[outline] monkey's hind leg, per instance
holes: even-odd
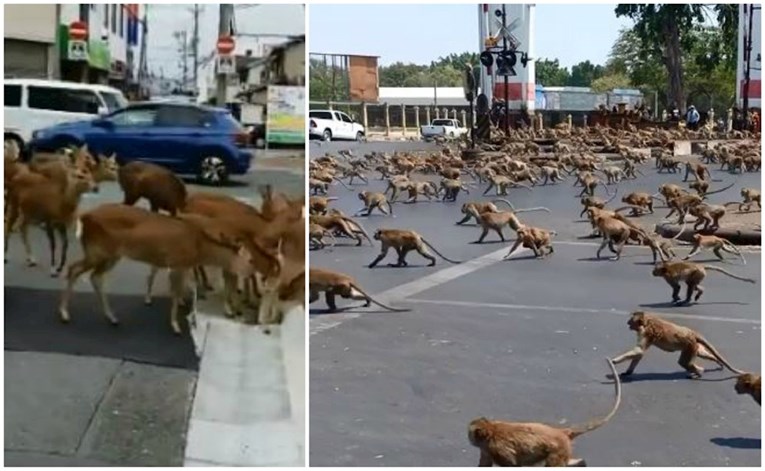
[[[384,259],[388,252],[389,248],[387,246],[382,249],[380,254],[368,265],[368,268],[373,268],[383,259]]]
[[[689,373],[689,377],[693,379],[700,378],[704,371],[704,369],[694,363],[693,361],[696,355],[695,349],[694,347],[690,347],[683,350],[678,360],[678,364],[682,367]]]
[[[696,354],[699,358],[714,362],[719,366],[715,369],[723,370],[725,367],[720,360],[709,352],[702,344],[698,344],[698,349]]]
[[[329,312],[335,312],[337,311],[337,307],[335,301],[335,295],[334,291],[330,288],[325,291],[325,298],[328,308]]]
[[[436,258],[428,252],[428,250],[420,244],[416,249],[419,254],[430,261],[431,262],[427,265],[430,266],[435,266],[436,264]]]

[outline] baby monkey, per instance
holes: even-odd
[[[756,401],[758,405],[761,405],[761,376],[753,373],[745,373],[738,376],[735,386],[735,391],[739,394],[748,394]]]
[[[698,253],[703,249],[712,250],[720,260],[725,260],[721,253],[721,250],[731,254],[738,255],[741,259],[743,264],[746,265],[746,261],[742,253],[736,246],[726,239],[713,235],[694,234],[693,239],[693,247],[691,251],[683,260],[688,260],[694,255]]]
[[[705,370],[693,362],[698,357],[717,363],[721,369],[724,367],[737,374],[742,374],[743,372],[735,368],[717,351],[713,345],[697,332],[687,327],[678,325],[654,315],[641,311],[636,311],[631,314],[627,322],[630,329],[637,333],[637,345],[632,349],[610,360],[615,364],[630,360],[630,366],[621,376],[628,376],[632,374],[649,347],[654,346],[666,352],[681,352],[678,362],[689,374],[689,378],[699,379]]]

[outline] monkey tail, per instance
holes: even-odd
[[[617,195],[618,191],[618,188],[616,188],[613,195],[611,196],[610,197],[605,203],[606,204],[610,203]]]
[[[82,237],[83,227],[82,223],[81,218],[78,217],[76,221],[75,235],[78,240],[81,240]]]
[[[740,375],[746,372],[737,369],[730,364],[716,349],[710,342],[703,337],[699,335],[697,341],[705,347],[718,361],[732,372]]]
[[[520,182],[513,182],[512,185],[514,187],[521,187],[531,192],[532,191],[533,191],[531,187]]]
[[[492,200],[492,203],[501,202],[502,202],[508,205],[512,211],[515,211],[515,208],[513,204],[509,201],[505,199],[499,198]]]
[[[730,249],[740,257],[743,265],[746,265],[746,261],[742,252],[738,247],[728,240],[727,239],[723,239],[723,245],[727,246]]]
[[[583,434],[599,428],[610,420],[616,413],[620,404],[621,398],[621,387],[620,378],[612,361],[608,358],[606,359],[615,381],[615,402],[610,412],[605,416],[599,419],[593,420],[583,425],[572,427],[566,430],[567,434],[571,440]]]
[[[705,269],[722,273],[732,278],[742,281],[748,282],[754,284],[756,283],[756,280],[749,278],[739,276],[732,273],[722,268],[714,266],[706,265],[702,265]]]
[[[409,312],[411,309],[401,308],[395,308],[384,304],[378,301],[373,298],[360,287],[356,283],[351,283],[351,287],[356,290],[364,296],[371,302],[383,308],[393,312]]]
[[[371,240],[367,232],[360,223],[357,222],[349,218],[345,217],[342,219],[351,225],[357,227],[357,230],[363,234],[365,238],[369,241],[370,245],[374,245]]]
[[[714,191],[704,193],[706,197],[707,196],[714,194],[720,193],[732,187],[737,183],[738,178],[738,177],[734,178],[733,182],[727,186],[724,187]]]
[[[687,224],[687,221],[684,220],[681,228],[675,236],[670,239],[671,240],[677,240],[683,233]]]
[[[512,211],[517,214],[520,213],[529,212],[544,211],[548,213],[550,213],[549,209],[545,207],[534,207],[530,208],[524,208]]]
[[[348,190],[353,191],[352,188],[348,187],[341,179],[337,177],[333,177],[333,179],[337,181],[344,187]]]
[[[455,264],[459,264],[464,262],[452,260],[448,258],[439,252],[433,245],[423,238],[421,237],[422,242],[425,244],[431,249],[438,255],[445,260],[449,262]]]
[[[605,183],[601,181],[601,186],[602,184],[605,190],[607,195],[610,195],[610,192],[608,187]]]

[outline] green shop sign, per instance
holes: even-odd
[[[111,58],[108,43],[98,40],[88,39],[88,66],[106,71],[111,70]],[[59,25],[58,43],[61,57],[66,60],[69,55],[69,25]]]

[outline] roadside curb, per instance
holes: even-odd
[[[760,246],[762,233],[750,229],[720,228],[710,234],[726,239],[736,245],[747,245]],[[680,227],[678,224],[665,223],[663,224],[657,224],[656,229],[661,236],[667,238],[672,238],[678,235]],[[691,228],[687,228],[677,239],[687,242],[691,241],[693,236],[696,232]]]
[[[304,323],[305,315],[300,308],[288,311],[282,325],[272,327],[269,335],[260,328],[223,317],[220,296],[211,294],[199,304],[192,333],[200,358],[199,374],[189,422],[184,461],[184,466],[280,466],[301,467],[305,465],[304,453],[305,419],[305,366]]]

